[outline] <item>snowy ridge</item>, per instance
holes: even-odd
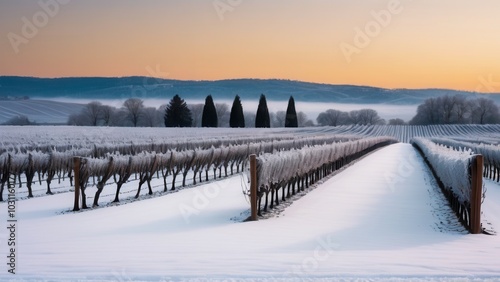
[[[419,147],[433,168],[446,189],[451,190],[457,197],[460,203],[464,205],[471,202],[471,191],[472,189],[470,179],[470,166],[473,156],[471,149],[454,150],[442,145],[437,144],[425,138],[412,138],[412,144]]]

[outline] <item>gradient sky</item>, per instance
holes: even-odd
[[[477,1],[455,0],[372,0],[368,1],[306,0],[191,0],[61,0],[56,12],[48,16],[39,3],[58,3],[54,0],[0,0],[0,75],[12,75],[50,77],[83,76],[125,76],[136,75],[188,80],[213,80],[231,78],[275,78],[337,84],[371,85],[392,88],[445,88],[489,92],[500,92],[500,0]],[[355,40],[356,28],[369,31],[368,40],[360,43]],[[340,46],[351,46],[357,48],[348,61]],[[382,12],[389,19],[379,24],[373,14]],[[24,19],[34,24],[37,30],[29,35]],[[11,43],[22,37],[24,42]],[[389,5],[396,5],[397,9],[389,9]],[[218,11],[215,6],[222,10],[229,7],[225,12]]]

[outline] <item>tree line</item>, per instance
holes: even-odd
[[[348,112],[332,109],[328,109],[328,110],[319,114],[317,118],[317,123],[322,126],[329,126],[352,125],[369,125],[386,124],[386,121],[379,116],[377,111],[371,109],[367,109],[355,110]]]
[[[89,103],[78,113],[71,115],[68,119],[68,125],[87,126],[122,126],[145,127],[231,127],[235,128],[254,127],[258,128],[281,127],[302,127],[315,125],[304,112],[296,112],[294,98],[290,97],[286,111],[269,112],[266,97],[262,94],[259,100],[257,111],[253,113],[244,111],[240,97],[236,95],[230,110],[227,104],[221,103],[216,104],[211,95],[207,96],[204,104],[193,104],[189,105],[179,95],[175,95],[168,103],[157,108],[144,106],[144,101],[137,98],[127,99],[119,109],[94,101]]]
[[[240,97],[236,95],[230,109],[226,103],[215,103],[211,95],[207,96],[204,104],[187,104],[179,95],[175,95],[168,104],[162,105],[158,108],[146,107],[143,100],[136,98],[131,98],[127,100],[118,108],[102,104],[101,102],[95,101],[89,103],[78,113],[70,115],[67,122],[68,125],[86,126],[122,126],[145,127],[231,127],[235,128],[252,127],[262,128],[271,127],[307,127],[315,125],[303,111],[296,112],[294,98],[290,97],[286,111],[269,112],[265,95],[261,94],[257,111],[253,112],[244,111]],[[428,99],[418,106],[416,115],[408,121],[397,118],[386,121],[379,116],[377,111],[370,109],[355,110],[348,112],[335,109],[329,109],[319,114],[316,119],[316,123],[321,126],[360,125],[407,125],[462,124],[495,124],[500,123],[500,110],[493,100],[485,98],[469,99],[461,95],[450,96],[446,95]],[[31,125],[36,124],[24,116],[17,116],[4,123],[8,125]]]
[[[461,95],[452,96],[446,95],[435,98],[430,98],[424,101],[424,103],[418,106],[416,115],[408,123],[412,125],[456,124],[493,124],[500,123],[500,114],[499,109],[493,100],[485,98],[480,98],[469,100],[465,97]]]
[[[347,112],[333,109],[328,110],[319,114],[317,118],[317,124],[324,126],[357,125],[381,125],[385,124],[394,125],[425,125],[448,124],[495,124],[500,123],[500,112],[498,107],[493,100],[485,98],[469,99],[462,95],[449,96],[448,94],[440,97],[426,99],[422,104],[418,106],[416,115],[411,120],[407,122],[399,118],[391,119],[387,121],[379,117],[378,113],[372,109],[364,109]]]

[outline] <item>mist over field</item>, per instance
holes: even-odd
[[[317,116],[328,109],[335,109],[343,111],[349,111],[369,108],[376,110],[381,118],[385,119],[400,118],[407,121],[415,115],[418,105],[402,105],[380,104],[329,103],[297,101],[296,104],[296,110],[304,112],[310,120],[315,121]],[[288,101],[278,101],[268,100],[267,103],[270,112],[286,111]],[[255,113],[258,105],[258,97],[254,100],[246,99],[242,99],[242,104],[244,111]],[[157,107],[168,104],[169,97],[165,99],[144,99],[144,105],[147,107]],[[86,104],[92,101],[91,99],[79,99],[57,98],[50,99],[59,102]],[[104,100],[98,100],[103,104],[120,108],[123,103],[123,100],[103,99]],[[189,100],[189,99],[185,101],[189,104],[204,104],[204,100],[199,99]],[[233,101],[231,100],[216,100],[213,102],[226,104],[230,107]]]

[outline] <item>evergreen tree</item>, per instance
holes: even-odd
[[[285,123],[285,127],[298,127],[298,120],[296,111],[295,106],[295,104],[293,96],[291,96],[289,100],[287,109],[286,114]]]
[[[170,101],[168,105],[165,110],[165,114],[164,118],[166,127],[191,127],[192,123],[191,111],[189,109],[185,101],[176,94]]]
[[[211,95],[208,95],[206,98],[204,108],[203,106],[202,121],[202,127],[218,127],[218,120],[216,108],[214,104],[213,99]]]
[[[270,118],[268,109],[265,95],[261,94],[256,114],[255,125],[256,128],[270,128]]]
[[[230,115],[230,119],[229,124],[230,122],[230,127],[235,128],[239,128],[237,127],[244,128],[245,126],[245,120],[242,106],[240,98],[238,95],[236,95],[232,106]]]

